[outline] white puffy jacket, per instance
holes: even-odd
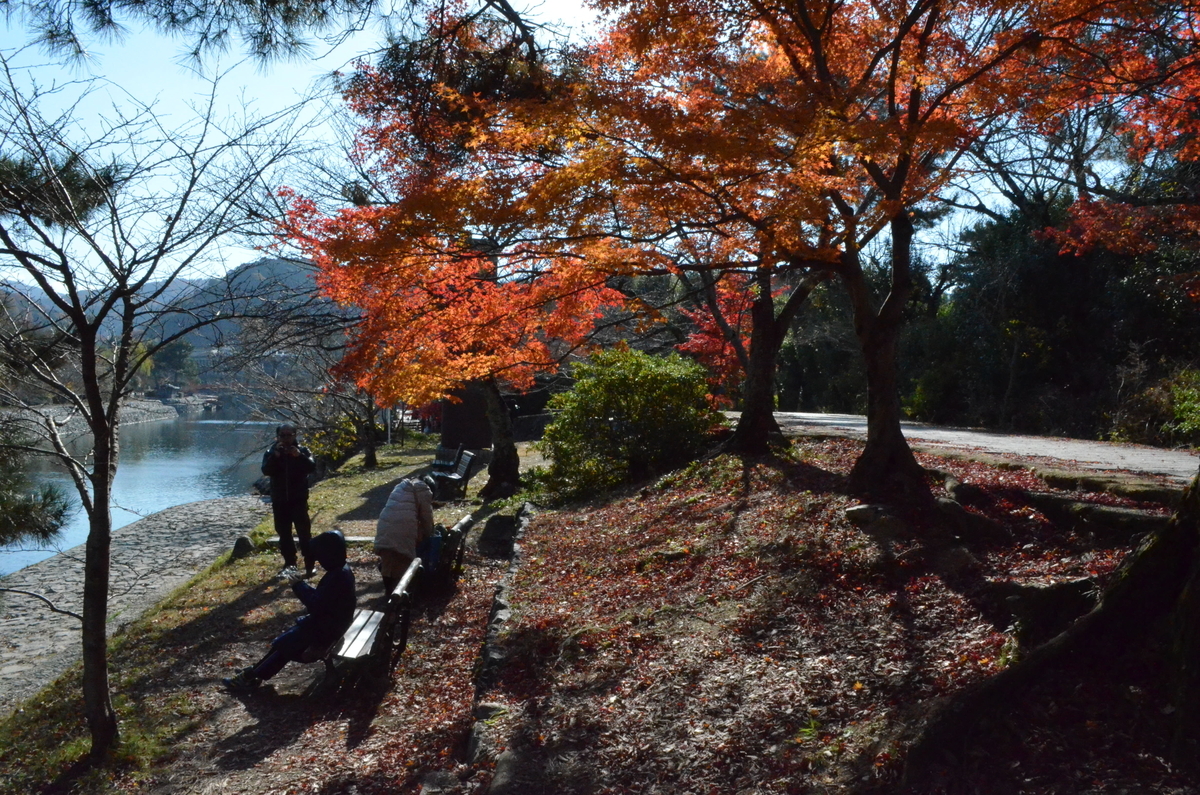
[[[383,549],[392,550],[415,558],[417,543],[432,534],[433,524],[432,494],[427,483],[417,479],[401,479],[393,489],[378,519],[374,546],[377,551]]]

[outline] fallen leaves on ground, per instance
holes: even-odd
[[[251,603],[227,605],[213,592],[211,608],[179,641],[172,681],[147,685],[146,695],[189,692],[196,714],[194,728],[181,734],[175,761],[125,789],[141,791],[380,793],[482,793],[497,775],[517,776],[523,793],[899,793],[906,739],[930,707],[1011,665],[1018,648],[1013,627],[996,625],[979,596],[978,584],[997,580],[1039,585],[1085,577],[1102,584],[1129,552],[1056,527],[1021,497],[1027,491],[1054,491],[1029,471],[921,455],[921,462],[985,490],[985,499],[969,510],[1003,523],[1012,541],[973,545],[959,556],[970,577],[950,577],[931,560],[921,535],[936,529],[929,517],[905,517],[912,534],[881,540],[849,523],[844,510],[858,503],[843,486],[861,445],[853,440],[809,439],[796,442],[787,461],[719,456],[606,500],[537,514],[525,527],[502,644],[504,665],[486,692],[478,754],[468,758],[468,737],[476,716],[476,673],[494,592],[507,564],[471,555],[455,591],[427,598],[415,616],[410,644],[391,681],[318,698],[303,695],[320,666],[288,666],[276,687],[238,699],[214,686],[220,677],[250,662],[295,614],[295,606],[266,588]],[[982,725],[972,751],[924,792],[1040,793],[1079,792],[1197,792],[1191,780],[1162,760],[1169,718],[1153,661],[1114,653],[1114,665],[1098,675],[1050,677],[1009,714]],[[352,563],[366,594],[378,585],[371,555],[356,551]],[[1106,496],[1073,494],[1078,499],[1164,511]],[[214,633],[190,659],[185,651],[201,631]]]

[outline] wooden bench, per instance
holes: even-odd
[[[432,476],[436,486],[434,498],[440,501],[457,498],[465,495],[466,486],[470,479],[473,461],[476,453],[468,450],[462,452],[457,465],[453,472],[433,472]]]
[[[470,524],[460,521],[452,528],[444,532],[444,537],[441,564],[441,575],[451,582],[461,574],[466,546],[466,537]]]
[[[356,610],[352,623],[339,641],[334,643],[324,658],[327,682],[337,682],[343,678],[343,669],[352,669],[357,673],[365,672],[375,680],[391,675],[394,658],[403,652],[406,646],[411,618],[412,593],[414,582],[421,568],[420,559],[414,560],[388,597],[382,611],[363,608]]]
[[[436,567],[432,571],[427,567],[421,572],[425,587],[435,587],[452,584],[461,573],[465,551],[465,542],[470,523],[461,521],[449,529],[440,524],[435,526],[435,533],[441,535],[441,545]]]
[[[434,473],[450,473],[455,471],[465,448],[461,443],[456,450],[440,446],[436,450],[432,464],[430,466]]]

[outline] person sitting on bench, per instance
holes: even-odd
[[[311,549],[316,560],[326,571],[315,589],[297,573],[291,578],[293,591],[307,609],[307,613],[299,618],[296,624],[273,641],[267,655],[257,663],[241,671],[233,677],[223,679],[224,684],[233,690],[252,690],[275,675],[290,661],[313,662],[321,658],[333,643],[343,635],[353,620],[356,606],[355,580],[352,571],[346,563],[346,544],[341,532],[331,531],[321,534],[312,540]]]

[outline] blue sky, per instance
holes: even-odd
[[[205,89],[203,81],[196,78],[185,54],[182,41],[149,31],[131,30],[119,42],[92,38],[90,43],[91,56],[87,62],[70,67],[57,64],[41,50],[27,50],[20,58],[20,63],[36,68],[40,79],[77,79],[89,76],[104,78],[145,103],[155,98],[168,99]],[[336,69],[345,68],[359,55],[377,46],[382,39],[382,31],[369,29],[356,35],[335,48],[315,42],[311,57],[262,65],[243,58],[240,52],[233,51],[205,63],[205,71],[234,70],[225,81],[231,98],[242,94],[258,102],[264,112],[284,107],[304,94],[314,81]],[[533,14],[577,29],[588,28],[592,15],[582,7],[582,0],[542,0],[526,4]],[[29,34],[12,20],[0,30],[0,49],[10,54],[29,41]]]
[[[22,73],[43,87],[96,78],[101,81],[92,99],[96,113],[103,112],[108,104],[154,104],[159,115],[166,118],[167,126],[184,126],[194,115],[188,107],[207,94],[209,86],[186,56],[182,41],[147,30],[132,30],[118,41],[89,39],[90,57],[82,63],[60,64],[39,48],[26,46],[31,36],[12,19],[6,25],[0,20],[0,50]],[[208,75],[222,73],[218,115],[237,115],[247,106],[261,115],[283,110],[313,92],[331,72],[349,67],[357,57],[374,49],[383,39],[382,31],[371,29],[357,34],[335,48],[315,42],[311,57],[265,64],[256,63],[236,50],[207,60],[202,69]],[[585,32],[591,27],[592,16],[578,0],[546,0],[525,4],[542,19]],[[252,250],[235,248],[232,256],[246,260],[259,256]]]

